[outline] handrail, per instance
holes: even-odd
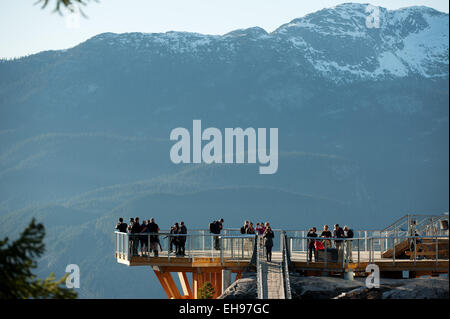
[[[257,297],[258,299],[262,299],[264,298],[263,293],[263,280],[261,262],[261,248],[263,249],[264,246],[263,245],[259,245],[259,243],[256,243],[257,247],[257,258],[256,262],[257,274]]]
[[[283,236],[282,243],[282,265],[281,263],[282,268],[283,282],[284,295],[285,299],[292,299],[290,284],[289,273],[289,265],[288,252],[287,237],[285,232],[283,232],[282,235]]]
[[[392,257],[384,258],[385,257],[379,256],[383,260],[392,258],[392,262],[395,266],[396,260],[396,246],[399,242],[408,241],[409,245],[409,251],[412,252],[412,256],[410,256],[410,260],[414,261],[415,265],[418,258],[417,244],[424,239],[432,239],[431,245],[435,245],[434,254],[429,256],[436,261],[436,267],[438,264],[440,254],[439,245],[440,244],[439,240],[444,239],[448,240],[450,235],[434,235],[432,236],[397,236],[389,237],[392,242]],[[289,240],[300,239],[327,240],[338,241],[343,241],[343,248],[349,241],[358,243],[357,246],[358,253],[357,258],[358,268],[362,260],[360,252],[360,241],[367,238],[334,238],[310,237],[290,237]],[[383,252],[382,245],[377,248],[374,244],[379,243],[386,239],[386,237],[380,236],[374,236],[367,239],[369,243],[368,248],[369,257],[369,262],[375,262],[375,252],[379,253]],[[326,256],[325,254],[324,268],[328,267]],[[339,268],[345,269],[344,257],[342,264]],[[307,265],[309,265],[307,256],[306,255]],[[449,260],[447,256],[444,260]],[[345,254],[345,250],[343,249],[343,254]],[[336,268],[336,264],[332,266]],[[446,250],[448,251],[448,245]]]

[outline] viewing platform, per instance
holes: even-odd
[[[172,235],[167,231],[161,231],[157,235],[163,249],[156,258],[153,252],[147,252],[144,247],[149,247],[151,233],[134,234],[115,232],[115,257],[119,263],[129,266],[151,266],[169,298],[178,298],[195,299],[199,297],[199,290],[208,281],[214,289],[214,298],[219,297],[228,286],[247,272],[257,272],[258,296],[263,299],[270,298],[269,291],[278,291],[272,294],[273,298],[289,298],[289,272],[298,272],[306,276],[340,276],[344,278],[353,278],[353,276],[367,276],[370,271],[367,267],[372,264],[378,266],[381,277],[402,278],[411,278],[426,275],[435,276],[448,273],[449,259],[448,214],[434,216],[428,215],[407,215],[383,230],[355,230],[353,239],[330,239],[331,243],[342,242],[344,249],[339,250],[326,248],[318,253],[318,260],[308,261],[308,239],[306,230],[285,231],[281,230],[274,230],[275,236],[271,263],[266,262],[261,236],[253,235],[241,235],[238,229],[224,229],[220,235],[215,235],[206,230],[189,230],[188,235]],[[177,256],[173,253],[168,253],[171,238],[186,237],[185,256]],[[139,240],[139,248],[133,252],[133,244]],[[351,254],[346,254],[346,248],[351,242]],[[220,249],[215,249],[214,243],[217,237]],[[266,283],[271,282],[271,277],[276,287],[271,287]],[[175,281],[172,274],[176,275],[180,281]]]

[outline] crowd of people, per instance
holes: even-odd
[[[138,256],[140,251],[141,256],[147,253],[153,252],[155,257],[159,256],[158,255],[158,250],[163,251],[158,234],[160,229],[154,218],[148,220],[144,220],[141,224],[139,217],[134,218],[130,218],[129,223],[125,223],[122,216],[115,227],[116,231],[127,233],[130,235],[129,244],[131,248],[131,252],[133,256]]]
[[[240,229],[240,233],[243,234],[254,235],[254,234],[258,235],[260,245],[264,244],[266,256],[266,260],[270,262],[272,259],[272,252],[274,233],[270,226],[269,222],[262,223],[257,223],[255,228],[253,223],[247,220],[246,220],[243,225]]]
[[[352,257],[352,240],[347,240],[354,237],[353,231],[347,225],[343,228],[336,223],[332,232],[328,225],[324,225],[319,237],[316,227],[312,227],[307,233],[308,259],[311,263],[314,254],[314,261],[318,261],[318,252],[322,250],[336,248],[340,261],[344,253],[349,262],[353,262]],[[154,256],[157,257],[159,251],[164,251],[160,242],[160,228],[153,218],[145,220],[141,224],[139,217],[134,218],[130,218],[129,223],[125,223],[121,216],[115,228],[119,232],[129,233],[130,237],[129,242],[133,256],[142,255],[153,252]],[[272,253],[274,233],[270,226],[269,222],[265,222],[257,223],[255,228],[252,222],[246,220],[240,230],[240,234],[257,235],[256,238],[260,245],[264,245],[266,258],[269,263],[272,259]],[[175,253],[176,256],[185,256],[185,248],[188,231],[184,222],[180,221],[175,223],[170,229],[169,233],[165,238],[169,237],[169,244],[168,253]],[[214,235],[214,249],[220,250],[220,243],[219,236],[223,230],[224,218],[209,223],[209,232]],[[250,242],[247,242],[247,247],[251,247]]]
[[[334,246],[337,250],[339,260],[340,262],[345,250],[345,255],[348,262],[353,262],[352,257],[352,240],[348,240],[354,237],[353,230],[346,226],[343,228],[338,225],[340,224],[335,224],[333,231],[330,231],[328,225],[324,225],[320,236],[318,236],[316,227],[311,228],[307,233],[308,241],[308,260],[312,263],[312,255],[314,255],[314,261],[318,261],[318,251],[332,249],[334,242]]]

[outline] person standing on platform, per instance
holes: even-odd
[[[133,241],[132,247],[133,255],[133,256],[137,256],[138,254],[139,242],[139,235],[138,235],[141,231],[141,226],[139,222],[139,217],[135,217],[134,221],[131,228],[131,235],[130,235]]]
[[[352,263],[353,263],[352,254],[352,247],[353,241],[348,239],[352,239],[354,236],[353,230],[348,227],[350,226],[345,226],[344,229],[344,236],[347,240],[345,241],[346,245],[346,254],[347,262]]]
[[[340,224],[336,224],[335,223],[333,232],[333,236],[335,239],[335,246],[337,250],[338,256],[338,263],[340,263],[342,262],[344,250],[343,249],[343,243],[344,233],[343,229],[338,225]]]
[[[214,236],[214,247],[216,250],[220,250],[220,245],[219,236],[223,228],[224,219],[222,217],[221,219],[210,223],[210,231]]]
[[[323,230],[320,236],[322,238],[331,238],[332,236],[332,234],[330,230],[328,225],[324,225],[323,228]],[[326,240],[323,240],[324,247],[329,248],[331,248],[331,241],[328,239],[324,239]]]
[[[264,244],[265,244],[266,252],[266,260],[269,262],[271,262],[272,256],[272,251],[274,234],[268,222],[266,222],[265,232],[264,233],[263,237],[265,241]]]
[[[312,262],[312,255],[314,252],[314,261],[317,261],[317,251],[315,247],[315,242],[316,242],[315,238],[317,238],[316,227],[312,227],[307,234],[308,240],[307,239],[308,247],[308,256],[309,262]]]
[[[244,223],[244,224],[240,229],[240,233],[242,234],[246,234],[247,232],[247,230],[249,226],[249,222],[247,219]]]
[[[123,218],[121,217],[120,217],[118,222],[116,226],[115,227],[116,230],[120,232],[125,233],[127,232],[127,229],[128,225],[127,224],[123,222]]]
[[[177,252],[177,237],[175,236],[169,236],[169,253],[171,253],[174,251],[173,247],[175,246],[175,252]],[[175,235],[178,234],[178,225],[176,222],[170,229],[170,233],[171,235]]]
[[[187,238],[187,236],[179,236],[179,255],[181,256],[185,256],[185,246]],[[188,234],[187,233],[187,228],[184,223],[185,222],[181,221],[180,224],[179,234],[184,235]]]
[[[151,218],[150,222],[147,226],[151,234],[150,237],[150,250],[154,252],[154,257],[158,257],[158,247],[160,247],[159,242],[159,237],[157,234],[160,230],[158,225],[155,221],[154,218]]]

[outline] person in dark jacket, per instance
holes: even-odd
[[[244,224],[240,229],[240,233],[242,234],[246,234],[247,232],[247,230],[249,226],[249,222],[247,219],[244,223]]]
[[[317,251],[315,248],[315,242],[316,242],[315,238],[319,237],[318,236],[316,232],[316,228],[315,227],[311,228],[307,234],[308,240],[308,258],[310,263],[312,260],[312,255],[314,252],[314,261],[317,261]]]
[[[169,236],[169,253],[171,253],[174,251],[173,248],[175,245],[175,252],[177,252],[178,240],[177,236]],[[176,222],[170,229],[170,234],[174,235],[178,234],[179,228],[178,230],[178,225]]]
[[[178,255],[183,256],[185,256],[185,246],[187,237],[185,236],[180,236],[178,237],[179,245]],[[187,228],[184,223],[185,222],[181,221],[180,224],[179,232],[178,233],[182,235],[187,234]]]
[[[149,235],[148,237],[149,230],[148,232],[147,222],[145,219],[141,225],[141,229],[140,233],[141,233],[140,237],[141,251],[141,255],[144,255],[145,252],[145,255],[148,251]]]
[[[131,227],[130,236],[131,237],[133,242],[132,247],[133,256],[137,256],[138,255],[139,241],[139,235],[138,235],[141,231],[141,226],[139,222],[139,217],[136,217]]]
[[[128,225],[127,224],[123,222],[123,218],[121,217],[120,217],[118,222],[116,226],[115,227],[116,230],[120,232],[125,233],[127,232]]]
[[[338,256],[338,263],[341,263],[343,256],[344,251],[343,250],[343,245],[344,241],[342,240],[344,237],[344,233],[343,229],[338,225],[340,224],[335,224],[334,227],[333,233],[333,237],[337,239],[333,242],[335,242],[335,246],[337,250]]]
[[[266,222],[266,228],[263,237],[265,242],[264,243],[266,250],[266,258],[268,262],[271,262],[272,256],[272,251],[274,234],[268,222]]]
[[[216,250],[220,250],[220,243],[219,236],[223,228],[224,219],[222,217],[221,219],[214,222],[213,225],[213,229],[210,229],[211,233],[215,235],[214,238],[214,247]]]
[[[346,254],[347,262],[352,263],[353,263],[352,254],[352,247],[353,241],[351,240],[346,240]],[[345,226],[344,229],[344,238],[349,239],[353,238],[354,236],[353,230],[348,227],[350,226]]]
[[[155,221],[154,218],[151,218],[150,223],[147,224],[149,231],[153,235],[150,235],[150,251],[151,249],[154,253],[154,257],[158,257],[158,248],[160,248],[159,237],[160,236],[156,235],[160,230],[158,225]]]

